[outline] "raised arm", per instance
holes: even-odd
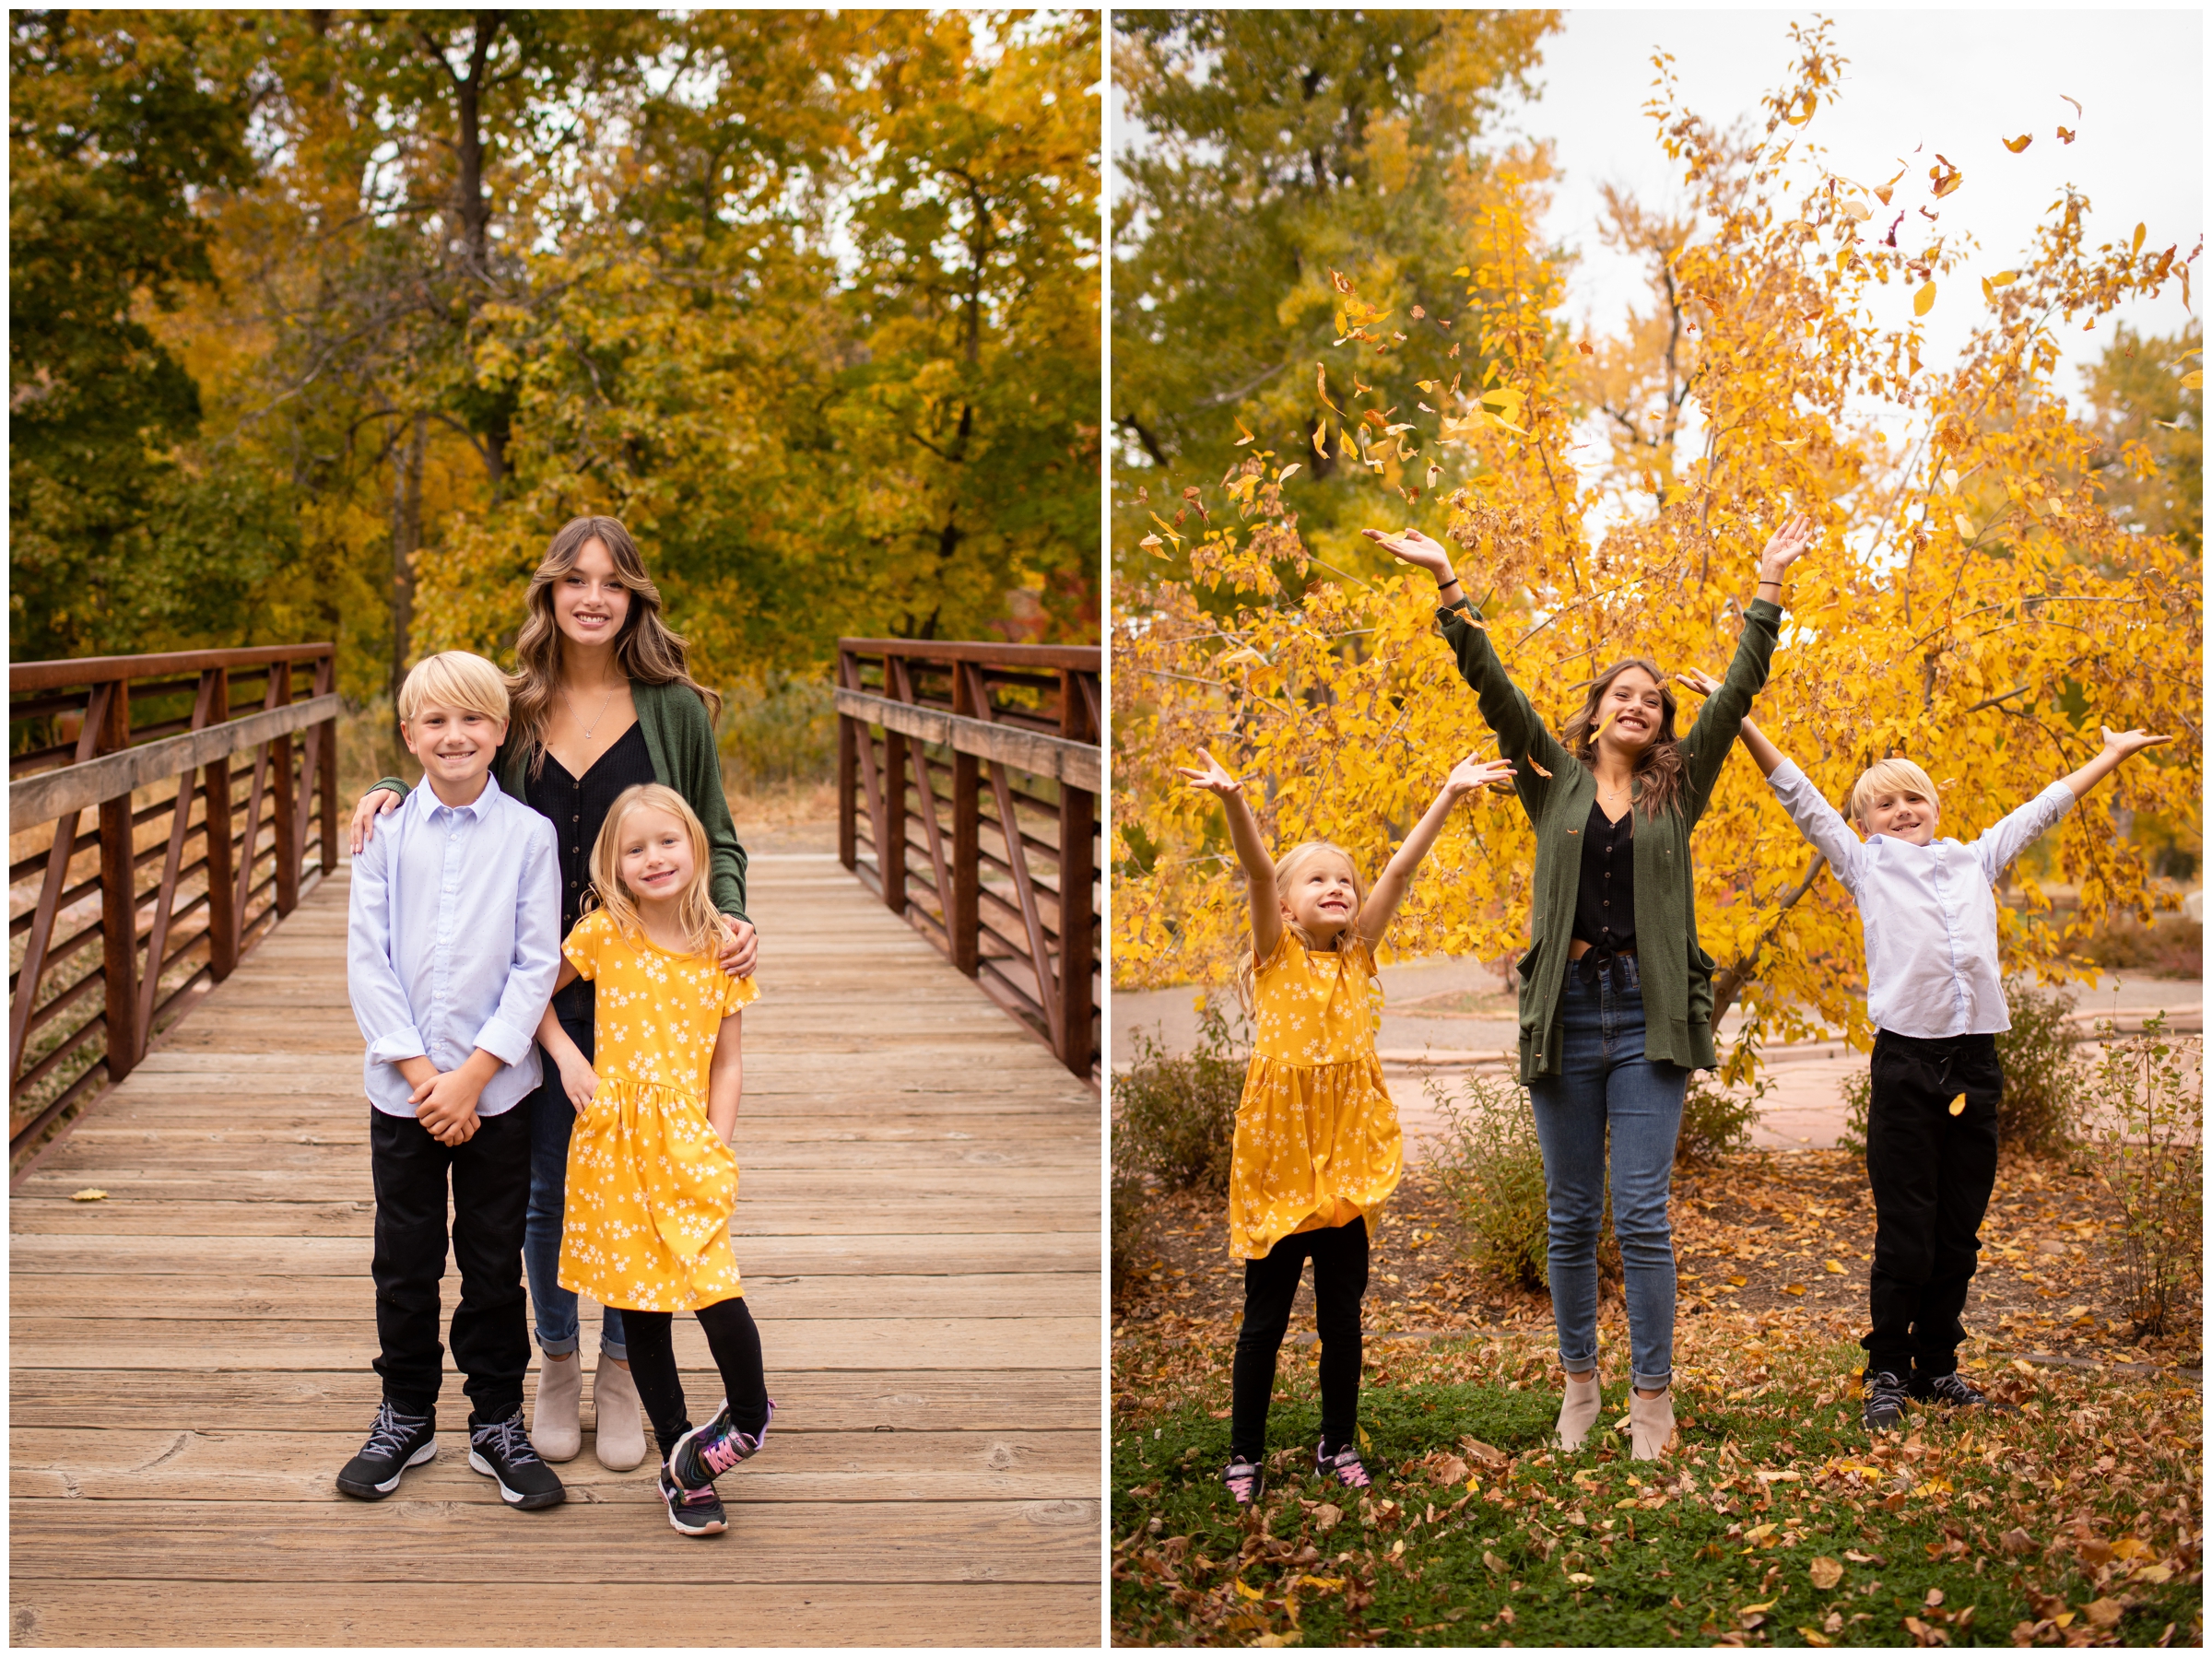
[[[1704,810],[1731,746],[1754,699],[1766,683],[1783,612],[1779,601],[1785,570],[1811,546],[1812,525],[1801,512],[1789,519],[1771,539],[1761,555],[1758,593],[1747,606],[1738,645],[1724,681],[1709,697],[1683,744],[1687,819],[1693,826]]]
[[[1747,716],[1740,722],[1739,734],[1748,752],[1763,776],[1771,779],[1778,767],[1784,763],[1784,756]],[[1709,695],[1719,689],[1718,683],[1700,674],[1688,673],[1677,676],[1694,685]]]
[[[1403,561],[1430,574],[1439,583],[1439,626],[1454,653],[1461,676],[1475,691],[1483,720],[1499,737],[1502,757],[1515,763],[1514,786],[1532,819],[1539,813],[1552,778],[1577,763],[1539,718],[1527,698],[1510,678],[1453,574],[1447,549],[1428,536],[1410,529],[1395,536],[1371,529],[1362,533]]]
[[[2116,732],[2102,726],[2104,747],[2088,764],[2055,782],[1995,824],[1974,841],[1971,849],[1986,877],[1994,885],[2018,853],[2063,817],[2066,812],[2129,757],[2146,747],[2169,742],[2171,738],[2137,730]]]
[[[1358,918],[1359,934],[1371,946],[1380,942],[1401,904],[1412,876],[1431,848],[1453,805],[1470,793],[1496,782],[1511,782],[1514,771],[1511,762],[1503,760],[1480,761],[1471,753],[1452,770],[1437,798],[1397,849],[1371,890]]]
[[[1739,729],[1749,752],[1767,778],[1777,797],[1806,840],[1825,857],[1847,889],[1856,893],[1855,882],[1865,856],[1865,846],[1848,824],[1797,766],[1791,762],[1748,718],[1742,720]]]
[[[1265,961],[1272,953],[1282,934],[1280,900],[1276,889],[1275,866],[1241,792],[1242,786],[1211,753],[1201,749],[1204,769],[1177,768],[1193,785],[1214,793],[1221,801],[1234,847],[1246,877],[1252,917],[1255,961]]]

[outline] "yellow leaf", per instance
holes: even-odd
[[[2007,269],[1988,279],[1992,286],[2000,288],[2008,285],[2018,279],[2018,271]]]
[[[1970,520],[1962,513],[1954,513],[1953,523],[1962,540],[1971,542],[1975,537],[1976,533]],[[1959,1113],[1954,1110],[1953,1114]]]
[[[1830,1273],[1835,1275],[1845,1275],[1846,1269],[1839,1263],[1831,1258],[1824,1262],[1824,1268]]]
[[[1982,287],[1986,300],[1993,304],[1995,300],[1995,289],[1992,282],[1984,276],[1982,280]]]
[[[1794,1296],[1801,1296],[1806,1293],[1805,1286],[1798,1284],[1792,1283],[1782,1286],[1783,1292]]]
[[[1913,303],[1915,316],[1924,316],[1931,310],[1936,299],[1937,285],[1931,279],[1915,293]]]
[[[1159,535],[1147,534],[1138,544],[1140,547],[1147,549],[1157,549],[1164,545]]]
[[[1966,1096],[1961,1092],[1950,1100],[1947,1109],[1949,1114],[1955,1117],[1962,1114],[1966,1105]],[[1963,535],[1966,532],[1965,520],[1961,517],[1959,521]]]
[[[1238,419],[1235,423],[1241,435],[1235,446],[1244,446],[1255,441],[1255,436],[1244,424],[1241,420]]]
[[[1763,1613],[1771,1609],[1778,1601],[1771,1601],[1747,1604],[1739,1608],[1737,1615],[1741,1616]]]
[[[1807,440],[1800,438],[1789,440],[1777,440],[1773,446],[1787,451],[1794,451],[1802,446]]]
[[[1300,1575],[1299,1580],[1300,1583],[1324,1592],[1340,1591],[1344,1585],[1344,1579],[1340,1577],[1318,1577],[1310,1575]]]
[[[1242,664],[1264,664],[1265,659],[1259,652],[1250,647],[1245,647],[1225,654],[1219,658],[1218,664],[1224,667]]]
[[[1300,463],[1294,463],[1282,469],[1276,480],[1278,486],[1300,470]]]
[[[2139,253],[2146,239],[2147,225],[2139,221],[2134,231],[2131,243],[2131,255]]]
[[[1240,1579],[1234,1581],[1234,1588],[1241,1597],[1253,1601],[1262,1600],[1265,1597],[1262,1592],[1252,1587]]]
[[[2032,134],[2024,134],[2016,138],[2003,141],[2008,151],[2017,155],[2023,152],[2032,142]]]
[[[1731,1275],[1726,1280],[1731,1287],[1742,1288],[1747,1283],[1747,1278],[1740,1275]]]
[[[1318,425],[1312,438],[1312,445],[1317,456],[1326,459],[1328,452],[1325,441],[1327,432],[1326,422]]]
[[[1424,393],[1434,394],[1441,387],[1441,382],[1433,380],[1416,382],[1417,387]]]
[[[1463,265],[1454,269],[1452,274],[1454,277],[1465,277],[1470,275],[1469,267]]]
[[[2180,382],[2181,389],[2201,389],[2204,382],[2203,370],[2199,370],[2191,372],[2183,376]]]
[[[1317,394],[1321,403],[1341,417],[1341,412],[1329,398],[1326,382],[1325,364],[1317,363],[1316,368]]]
[[[97,1188],[86,1188],[73,1193],[70,1200],[77,1202],[93,1202],[106,1199],[109,1193],[104,1190]]]
[[[1863,202],[1853,199],[1843,203],[1841,208],[1843,214],[1855,221],[1866,221],[1871,216],[1871,211]]]

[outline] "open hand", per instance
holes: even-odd
[[[1241,794],[1241,785],[1210,752],[1201,749],[1201,758],[1206,762],[1204,769],[1180,767],[1176,768],[1192,785],[1215,793],[1225,801],[1231,796]]]
[[[2116,761],[2122,760],[2147,747],[2172,742],[2171,735],[2152,734],[2138,729],[2116,732],[2109,727],[2101,727],[2103,736],[2103,751],[2112,756]]]
[[[1718,692],[1722,687],[1722,683],[1698,669],[1685,669],[1674,675],[1679,683],[1701,695],[1710,696]]]
[[[1454,799],[1479,789],[1500,784],[1510,784],[1514,774],[1514,767],[1511,761],[1503,759],[1479,760],[1477,753],[1470,753],[1454,767],[1446,780],[1445,792]]]
[[[1814,535],[1814,527],[1808,515],[1801,511],[1794,514],[1779,527],[1763,550],[1759,562],[1760,581],[1780,581],[1789,566],[1809,550]]]
[[[353,855],[359,855],[372,837],[374,819],[395,809],[406,796],[380,787],[364,795],[358,804],[349,824],[350,851]]]
[[[1361,531],[1365,536],[1382,546],[1398,559],[1430,573],[1441,584],[1445,583],[1453,574],[1449,550],[1418,530],[1409,528],[1394,535],[1371,528]]]

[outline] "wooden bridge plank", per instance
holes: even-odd
[[[656,1510],[650,1472],[606,1473],[586,1450],[559,1469],[577,1499],[543,1515],[508,1512],[462,1453],[459,1377],[447,1386],[444,1452],[382,1505],[336,1498],[330,1480],[362,1435],[375,1401],[366,1107],[343,978],[345,876],[325,882],[20,1184],[11,1204],[11,1632],[17,1643],[729,1643],[731,1587],[742,1584],[747,1643],[1095,1643],[1100,1632],[1100,1120],[1097,1098],[831,863],[764,864],[755,910],[764,940],[763,1000],[749,1013],[736,1249],[762,1332],[779,1416],[768,1450],[724,1484],[736,1546],[675,1539]],[[678,1320],[676,1348],[689,1395],[704,1404],[720,1390],[696,1322]],[[561,1616],[518,1623],[512,1606],[558,1602]],[[583,1342],[595,1346],[598,1310],[585,1303]],[[86,1185],[112,1193],[99,1204],[67,1200]]]
[[[230,1585],[91,1579],[13,1584],[9,1615],[17,1643],[57,1646],[168,1643],[183,1628],[196,1644],[253,1646],[491,1646],[594,1647],[633,1639],[641,1603],[652,1603],[652,1636],[662,1644],[704,1648],[728,1645],[733,1632],[729,1596],[716,1592],[720,1538],[709,1538],[689,1553],[672,1547],[641,1567],[630,1584],[563,1583],[557,1616],[518,1618],[514,1599],[471,1583],[417,1582],[403,1596],[381,1586],[295,1578],[292,1592],[314,1607],[312,1620],[276,1604],[242,1603]],[[987,1627],[993,1645],[1062,1644],[1070,1627],[1098,1628],[1102,1592],[1092,1583],[1059,1585],[1047,1596],[1016,1596],[990,1584],[755,1584],[744,1593],[742,1617],[746,1642],[767,1646],[859,1644],[951,1648],[971,1643],[972,1630]]]

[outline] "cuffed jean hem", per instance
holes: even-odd
[[[1631,1385],[1636,1388],[1653,1392],[1662,1392],[1671,1387],[1671,1370],[1667,1376],[1654,1378],[1637,1375],[1631,1376]]]
[[[563,1357],[575,1354],[579,1349],[582,1335],[573,1334],[563,1340],[549,1340],[534,1331],[534,1336],[541,1352],[549,1357]],[[599,1347],[600,1355],[627,1362],[629,1357],[626,1343],[606,1339],[603,1334]]]

